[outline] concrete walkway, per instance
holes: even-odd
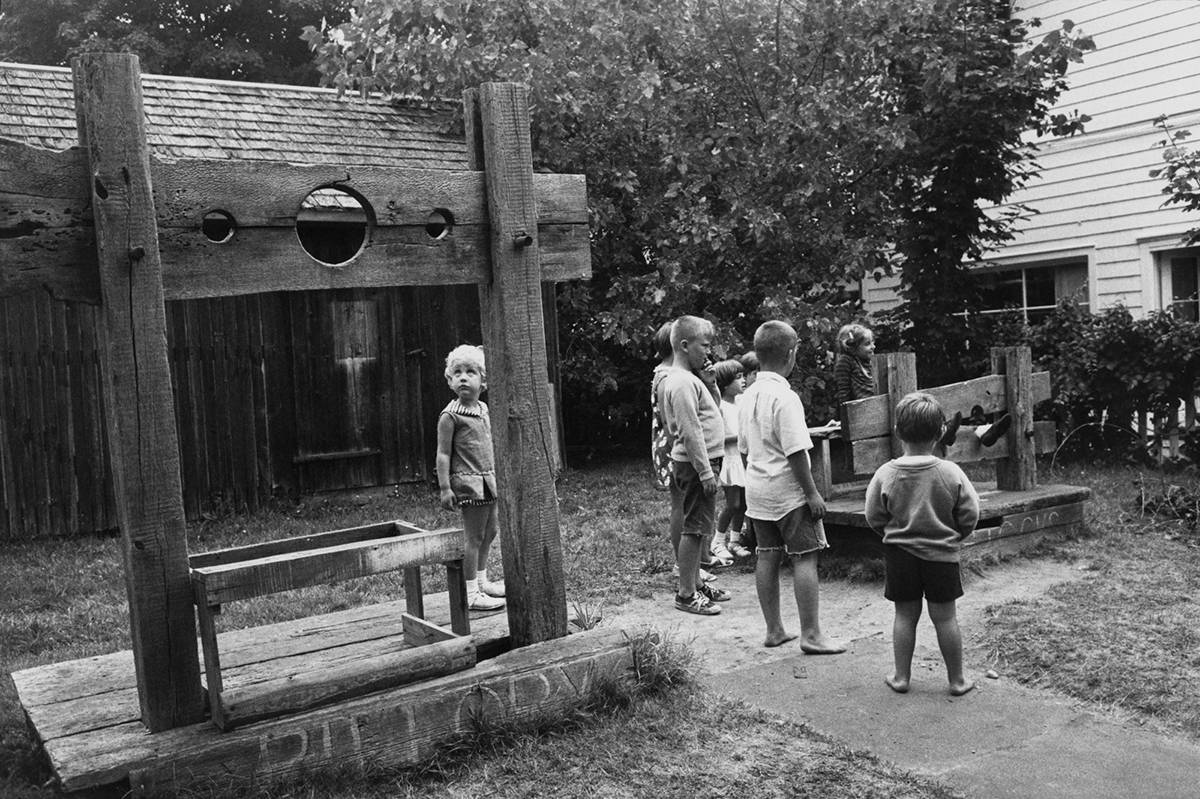
[[[1200,797],[1200,747],[1096,716],[1043,691],[1026,689],[1011,681],[981,679],[977,689],[964,697],[949,697],[942,662],[924,653],[914,669],[914,686],[907,695],[896,694],[881,680],[892,660],[890,642],[876,638],[854,642],[846,655],[828,658],[797,655],[742,671],[736,682],[722,680],[718,689],[758,707],[802,721],[856,749],[863,749],[912,771],[937,778],[973,798],[1042,797],[1057,799],[1112,797]]]
[[[735,593],[718,618],[698,617],[676,612],[672,624],[684,639],[692,638],[704,684],[756,707],[803,722],[853,748],[865,750],[909,770],[938,779],[971,798],[1030,797],[1057,799],[1113,797],[1200,798],[1200,745],[1192,741],[1158,735],[1135,724],[1099,714],[1049,692],[1025,688],[1010,678],[986,679],[986,654],[971,644],[983,628],[983,612],[988,605],[1038,593],[1054,583],[1079,577],[1071,565],[1016,560],[969,581],[959,610],[967,645],[967,672],[978,680],[978,689],[962,697],[950,697],[932,626],[926,617],[919,628],[911,691],[903,696],[892,691],[882,681],[891,668],[891,605],[881,598],[881,587],[831,583],[822,586],[822,624],[827,633],[849,643],[849,652],[838,656],[805,656],[794,643],[772,650],[760,646],[764,628],[755,598],[752,574],[722,573],[717,584]],[[669,621],[669,590],[649,600],[638,600],[612,610],[617,625],[645,616]],[[783,585],[785,621],[795,620],[788,574]]]

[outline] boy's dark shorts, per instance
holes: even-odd
[[[959,563],[924,560],[895,545],[885,545],[885,598],[892,602],[919,601],[924,597],[930,602],[941,603],[952,602],[963,595]]]
[[[706,494],[698,472],[690,462],[674,461],[674,469],[670,479],[670,492],[673,509],[680,510],[683,520],[682,534],[698,536],[714,534],[716,526],[717,491],[710,495]],[[722,458],[710,459],[710,466],[713,470],[714,477],[720,473]]]
[[[788,556],[799,556],[822,550],[828,546],[822,520],[814,518],[806,503],[792,510],[778,520],[770,521],[751,519],[756,539],[756,547],[757,551],[770,550],[783,550]]]

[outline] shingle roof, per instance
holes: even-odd
[[[241,159],[368,166],[394,166],[457,169],[469,168],[463,136],[451,133],[454,111],[453,103],[395,103],[350,95],[338,96],[335,90],[293,86],[216,81],[148,74],[141,76],[150,152],[158,158]],[[0,136],[59,151],[77,144],[72,75],[70,69],[0,62]]]

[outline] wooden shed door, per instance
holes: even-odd
[[[382,401],[383,364],[380,336],[380,297],[362,290],[324,294],[306,292],[292,296],[292,345],[295,394],[296,448],[294,459],[301,491],[375,486],[384,482]]]

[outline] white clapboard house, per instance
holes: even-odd
[[[1151,177],[1151,170],[1163,165],[1161,148],[1153,146],[1165,137],[1153,121],[1164,114],[1173,128],[1191,130],[1187,145],[1200,148],[1200,0],[1018,0],[1015,14],[1044,20],[1032,35],[1043,36],[1068,19],[1093,38],[1098,49],[1085,54],[1083,63],[1070,66],[1070,89],[1061,99],[1058,111],[1077,110],[1092,117],[1082,135],[1039,139],[1041,175],[1009,200],[1035,208],[1037,213],[1019,226],[1015,239],[990,255],[976,273],[988,285],[989,311],[1016,306],[1034,321],[1068,295],[1096,311],[1122,303],[1136,316],[1175,306],[1193,320],[1200,317],[1197,294],[1200,247],[1183,247],[1182,234],[1200,225],[1200,214],[1186,212],[1178,205],[1164,206],[1164,179]],[[877,312],[897,305],[897,278],[866,279],[861,288],[868,311]]]

